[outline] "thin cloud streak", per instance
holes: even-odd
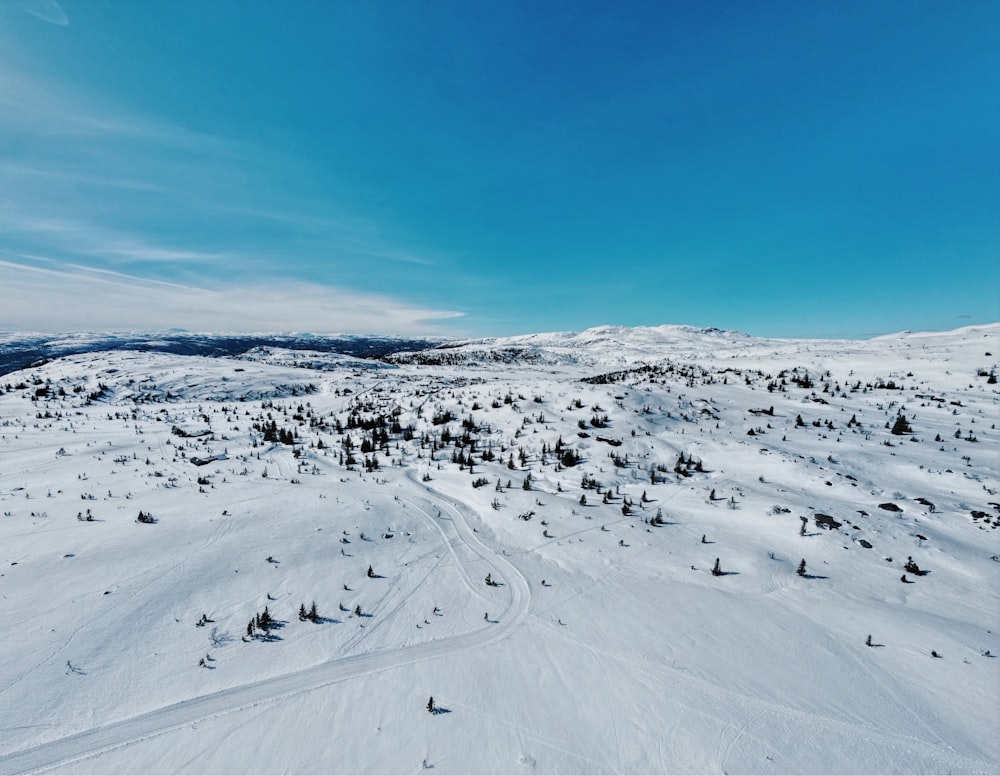
[[[19,192],[17,199],[0,197],[0,233],[22,237],[20,245],[0,238],[0,250],[16,251],[30,245],[35,252],[56,252],[61,258],[82,261],[211,264],[215,277],[228,268],[238,272],[254,261],[260,268],[293,265],[298,261],[368,259],[386,263],[430,267],[440,265],[440,259],[395,245],[381,234],[380,225],[348,203],[312,199],[304,192],[279,200],[274,193],[273,173],[292,179],[301,162],[245,143],[198,132],[165,121],[143,117],[90,94],[67,89],[58,81],[0,66],[0,132],[23,137],[28,157],[0,159],[0,187]],[[201,238],[209,234],[212,246],[164,244],[164,237],[149,234],[145,225],[170,212]],[[247,218],[266,221],[277,227],[265,239],[247,245],[247,230],[238,225]]]
[[[25,133],[55,143],[88,139],[97,141],[151,143],[166,149],[226,157],[250,158],[256,149],[229,139],[194,130],[169,121],[123,108],[113,101],[80,89],[79,84],[68,84],[34,73],[26,73],[15,64],[0,57],[0,130]]]
[[[56,0],[21,0],[21,6],[24,11],[34,16],[57,26],[68,26],[70,22],[66,14],[60,5]]]
[[[163,186],[145,181],[126,178],[118,178],[91,173],[74,172],[63,170],[46,169],[13,163],[5,165],[1,175],[14,179],[19,183],[29,180],[37,179],[46,182],[56,181],[77,186],[82,185],[135,191],[164,192],[168,191]],[[182,194],[186,192],[177,191],[172,193]]]
[[[9,234],[29,235],[35,238],[44,236],[48,244],[77,256],[88,256],[104,259],[118,259],[133,262],[185,262],[189,263],[210,262],[237,258],[231,254],[176,248],[152,244],[132,235],[114,232],[91,224],[50,217],[31,217],[8,211],[0,210],[0,227]]]
[[[258,206],[242,206],[212,201],[204,203],[206,208],[220,214],[242,216],[275,223],[301,234],[307,234],[322,241],[327,255],[332,252],[398,263],[429,267],[439,266],[439,259],[393,248],[384,243],[378,235],[376,226],[367,219],[360,217],[350,220],[327,214],[312,215],[307,212],[295,212],[278,209],[269,209]],[[309,210],[309,203],[303,203],[304,210]],[[321,202],[316,205],[321,210]]]
[[[393,335],[426,335],[446,333],[439,322],[462,317],[462,312],[421,308],[389,297],[306,283],[289,283],[208,288],[145,280],[115,272],[97,272],[70,266],[30,266],[0,259],[0,285],[5,289],[7,298],[0,329],[11,331],[59,332],[80,329],[83,320],[89,330],[113,331],[181,328],[193,331],[243,332],[278,331],[309,331],[317,333],[352,332]]]

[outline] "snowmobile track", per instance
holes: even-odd
[[[357,677],[448,655],[456,651],[467,651],[487,647],[506,638],[523,622],[529,610],[531,595],[527,581],[513,565],[492,551],[476,538],[465,519],[472,509],[427,489],[453,519],[444,522],[453,524],[458,539],[472,552],[490,564],[508,580],[509,606],[499,621],[451,638],[334,659],[318,666],[178,702],[143,714],[103,725],[69,736],[15,752],[0,755],[0,773],[11,774],[44,771],[167,733],[202,720],[269,703]]]

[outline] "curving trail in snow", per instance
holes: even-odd
[[[476,630],[440,640],[337,658],[310,668],[178,702],[134,717],[105,724],[92,729],[16,752],[0,755],[0,773],[13,774],[43,771],[163,734],[205,719],[246,709],[364,675],[445,656],[459,651],[478,650],[504,640],[527,616],[531,598],[528,583],[516,567],[484,545],[475,535],[465,519],[474,512],[470,507],[423,487],[430,492],[431,505],[439,504],[437,517],[418,507],[418,511],[441,533],[447,547],[451,548],[449,532],[469,550],[490,565],[505,582],[508,595],[508,609],[496,619]]]

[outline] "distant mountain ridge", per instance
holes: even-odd
[[[865,360],[878,358],[877,353],[944,347],[959,340],[969,347],[975,338],[984,341],[984,355],[1000,350],[1000,322],[940,332],[902,332],[865,339],[762,338],[734,330],[677,325],[627,327],[603,325],[576,332],[569,331],[468,339],[391,337],[367,335],[266,334],[231,334],[170,332],[34,334],[0,334],[0,375],[67,355],[125,350],[219,357],[240,356],[252,360],[316,368],[340,366],[334,356],[381,361],[392,365],[487,366],[501,364],[554,367],[580,365],[608,370],[674,362],[710,361],[744,366],[758,358],[807,354],[817,363],[834,354],[854,353]]]
[[[379,358],[398,351],[421,350],[441,344],[442,339],[420,338],[400,338],[366,335],[263,334],[200,334],[173,331],[145,333],[112,333],[32,334],[14,333],[0,336],[0,376],[52,359],[75,354],[109,351],[131,350],[217,357],[240,355],[256,348],[276,348],[288,350],[307,350],[315,353],[338,354],[360,358]]]

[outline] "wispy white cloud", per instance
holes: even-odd
[[[7,330],[56,332],[76,330],[112,331],[181,328],[196,331],[252,332],[267,331],[358,332],[377,334],[445,334],[440,322],[463,316],[461,312],[418,307],[387,296],[307,283],[252,284],[210,288],[146,280],[124,274],[38,260],[32,264],[0,259],[0,285],[5,291],[5,304],[0,326]]]
[[[156,262],[210,262],[230,258],[228,254],[223,253],[178,249],[153,245],[131,238],[125,238],[110,242],[103,246],[91,249],[90,254],[97,256],[107,256],[135,261]]]
[[[0,130],[11,132],[36,132],[38,141],[58,144],[61,138],[90,136],[95,138],[143,140],[181,146],[204,144],[220,145],[218,139],[126,110],[44,76],[19,70],[16,65],[4,61],[0,75]]]
[[[12,162],[4,166],[2,176],[20,184],[33,180],[39,180],[45,183],[57,182],[68,185],[156,192],[166,191],[165,187],[155,183],[126,177],[119,177],[62,169],[48,169]]]
[[[308,235],[322,241],[327,253],[334,252],[347,256],[356,256],[394,263],[402,263],[423,266],[436,266],[440,258],[429,252],[416,252],[393,247],[380,234],[376,225],[366,218],[338,216],[329,213],[313,214],[307,211],[311,206],[323,211],[321,203],[303,203],[305,210],[289,210],[276,207],[248,206],[224,202],[205,203],[212,211],[220,214],[264,221],[279,225],[301,237]]]
[[[114,261],[119,260],[131,262],[179,262],[192,263],[220,261],[232,258],[226,253],[202,251],[159,245],[129,234],[111,230],[89,223],[53,217],[33,216],[19,212],[0,200],[0,230],[10,235],[26,235],[62,252],[80,257],[91,257]]]
[[[65,12],[56,0],[21,0],[20,4],[23,9],[30,14],[50,23],[60,26],[69,26],[69,20]]]
[[[352,249],[354,253],[362,256],[394,262],[424,266],[432,266],[435,262],[425,256],[406,251],[396,250],[389,248],[383,248],[369,244],[360,244],[355,241]]]
[[[247,329],[248,309],[273,310],[273,321],[261,320],[250,328],[294,327],[296,300],[318,298],[301,312],[307,318],[318,309],[342,311],[348,328],[371,330],[407,328],[412,322],[445,318],[451,313],[421,309],[369,291],[361,295],[310,284],[262,289],[248,284],[225,293],[209,291],[221,277],[276,276],[336,278],[342,266],[369,289],[384,289],[395,273],[373,271],[360,279],[356,267],[387,268],[403,264],[413,268],[409,277],[445,262],[440,256],[404,244],[378,219],[358,208],[347,193],[334,194],[325,186],[301,186],[313,173],[308,159],[195,130],[156,116],[144,115],[100,93],[26,67],[27,59],[4,54],[0,35],[0,254],[50,256],[64,263],[52,279],[62,290],[46,293],[40,285],[30,286],[23,265],[17,277],[8,266],[0,285],[7,292],[15,281],[36,299],[59,299],[60,327],[78,328],[91,315],[106,321],[132,319],[140,326],[154,326],[137,314],[147,309],[109,285],[95,286],[97,273],[86,274],[79,267],[100,268],[194,283],[193,299],[217,293],[212,304],[236,317],[232,323],[208,313],[209,303],[190,311],[181,295],[162,294],[166,302],[155,310],[159,320],[189,312],[211,327]],[[71,317],[78,286],[114,299],[117,318],[106,309],[87,310],[85,316]],[[316,314],[309,327],[330,330]],[[132,276],[130,288],[147,281]]]
[[[349,198],[314,197],[296,187],[298,180],[309,175],[309,161],[216,135],[199,132],[155,117],[140,115],[112,102],[44,76],[20,70],[0,59],[0,138],[17,139],[7,146],[18,153],[6,153],[0,143],[0,210],[4,193],[14,196],[24,224],[33,229],[32,220],[50,235],[70,230],[54,226],[54,220],[80,224],[89,216],[97,232],[103,220],[105,233],[113,231],[107,212],[111,203],[116,224],[121,225],[132,217],[148,223],[147,214],[176,213],[203,224],[245,222],[248,227],[265,222],[284,232],[290,242],[331,247],[340,254],[359,256],[384,262],[428,266],[439,263],[434,256],[399,245],[385,236],[383,225],[355,207]],[[135,241],[155,242],[150,236],[134,235]],[[3,228],[17,228],[8,219]]]

